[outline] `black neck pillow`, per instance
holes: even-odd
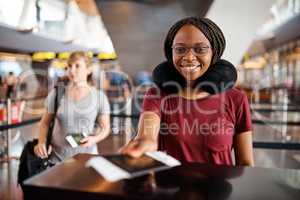
[[[207,92],[211,94],[215,94],[220,93],[229,89],[234,86],[237,79],[237,72],[234,66],[229,62],[223,59],[219,59],[215,64],[211,65],[205,73],[195,81],[194,88],[198,88]],[[165,61],[160,64],[154,69],[152,74],[154,83],[163,91],[169,94],[173,93],[177,93],[182,88],[186,87],[186,83],[185,79],[177,70],[172,63],[168,62],[169,61]]]

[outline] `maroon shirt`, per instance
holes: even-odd
[[[189,100],[174,94],[168,95],[157,88],[153,87],[147,91],[144,99],[142,112],[150,111],[155,113],[161,118],[161,126],[159,136],[159,150],[164,151],[181,161],[186,162],[193,162],[219,164],[233,165],[231,153],[233,146],[234,135],[252,130],[251,117],[248,100],[245,94],[239,90],[234,88],[219,94],[211,95],[201,99],[193,100]]]

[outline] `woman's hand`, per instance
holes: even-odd
[[[92,135],[88,136],[84,138],[81,140],[80,141],[81,144],[79,145],[82,147],[87,147],[87,148],[92,146],[98,142],[98,140],[96,136],[95,136]]]
[[[121,153],[124,154],[134,157],[138,157],[142,156],[145,152],[152,151],[153,151],[157,150],[158,146],[158,145],[155,141],[148,139],[137,139],[130,141],[128,144],[121,149]]]
[[[48,157],[51,153],[52,149],[52,147],[50,144],[47,152],[46,145],[45,143],[39,143],[34,147],[34,151],[35,155],[43,159]]]

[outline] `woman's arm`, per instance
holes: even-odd
[[[234,149],[235,155],[236,165],[241,165],[254,166],[253,152],[252,135],[252,131],[248,131],[246,132],[238,133],[234,138]]]
[[[100,125],[96,128],[95,133],[95,134],[97,138],[97,143],[101,141],[107,137],[109,135],[110,131],[110,115],[108,114],[104,114],[106,115],[101,115],[99,116],[97,122],[98,120],[98,125]]]
[[[36,155],[42,158],[48,157],[48,156],[51,152],[51,147],[50,145],[48,150],[47,152],[46,145],[47,135],[49,127],[51,121],[54,116],[54,114],[46,112],[43,115],[39,125],[39,129],[38,144],[34,147],[34,151]]]
[[[138,133],[136,137],[136,138],[131,141],[121,149],[122,154],[126,154],[134,157],[138,157],[149,151],[153,151],[157,150],[158,146],[158,137],[160,126],[160,118],[156,113],[148,111],[145,111],[140,117],[138,129]]]
[[[98,124],[97,128],[94,130],[93,135],[89,136],[85,138],[80,141],[82,144],[81,146],[85,147],[89,147],[101,141],[106,138],[109,134],[110,130],[110,118],[109,114],[103,114],[105,115],[100,115],[97,120]]]

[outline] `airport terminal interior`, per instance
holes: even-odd
[[[91,81],[94,87],[105,94],[108,100],[110,112],[109,136],[96,144],[100,155],[120,154],[120,149],[137,136],[139,119],[146,92],[155,85],[152,73],[156,66],[166,60],[164,53],[164,41],[170,27],[178,20],[192,16],[209,18],[221,28],[226,39],[226,48],[222,57],[233,64],[237,72],[237,80],[234,87],[244,92],[249,103],[251,112],[254,168],[289,170],[293,170],[294,175],[284,182],[291,190],[278,189],[273,195],[271,191],[255,199],[264,199],[276,194],[279,199],[300,199],[300,189],[300,0],[134,0],[0,0],[0,199],[23,199],[24,195],[21,187],[17,180],[21,153],[26,143],[39,135],[41,118],[46,111],[47,97],[57,83],[67,81],[72,52],[84,52],[91,61]],[[233,189],[226,199],[253,199],[235,195],[235,183],[229,181]],[[151,194],[162,194],[157,185]],[[170,199],[174,199],[170,188],[165,194]],[[109,184],[98,190],[99,194],[106,187],[112,190],[113,186]],[[290,195],[289,198],[280,195],[288,191]],[[192,51],[188,51],[196,54],[197,49],[192,46]],[[81,199],[95,199],[90,195]],[[194,199],[187,195],[185,199]],[[176,199],[184,199],[176,195]],[[159,198],[149,195],[154,199]],[[259,176],[264,177],[263,173]]]

